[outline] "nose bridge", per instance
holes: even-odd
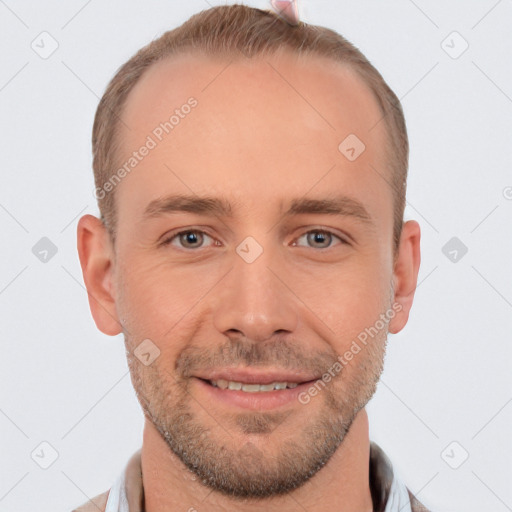
[[[247,237],[236,249],[233,259],[233,266],[222,289],[222,295],[214,312],[214,322],[217,329],[222,333],[234,330],[238,331],[248,338],[254,341],[261,341],[269,338],[277,331],[283,330],[292,332],[296,329],[298,312],[291,293],[276,275],[283,266],[279,263],[279,256],[275,250],[263,247],[253,238]]]

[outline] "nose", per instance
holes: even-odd
[[[230,336],[236,333],[245,337],[252,341],[266,341],[276,334],[289,333],[295,331],[298,321],[298,306],[294,295],[287,286],[286,274],[282,265],[268,251],[264,251],[255,261],[249,263],[235,253],[232,269],[227,275],[217,299],[213,314],[213,322],[217,330],[225,335]]]

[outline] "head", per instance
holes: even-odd
[[[310,479],[337,451],[357,414],[373,395],[382,369],[388,332],[397,333],[407,324],[419,268],[419,226],[415,221],[403,222],[408,153],[406,129],[400,102],[378,72],[354,46],[331,30],[302,23],[293,28],[271,13],[235,4],[208,9],[143,48],[116,72],[98,106],[93,131],[94,174],[101,218],[85,215],[78,224],[78,249],[93,316],[100,331],[110,335],[123,333],[134,387],[145,415],[173,453],[208,486],[229,496],[262,498],[290,491]],[[276,407],[245,408],[222,402],[208,381],[220,371],[246,369],[293,374],[301,390],[296,399]],[[322,382],[315,393],[305,379]]]

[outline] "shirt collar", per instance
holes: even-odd
[[[395,476],[391,462],[382,449],[374,442],[370,443],[369,480],[374,512],[412,512],[407,489],[403,482]],[[141,448],[132,455],[123,471],[110,490],[105,512],[144,512],[144,493],[141,466]]]

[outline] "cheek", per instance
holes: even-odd
[[[314,311],[330,330],[326,333],[333,338],[333,345],[336,351],[342,350],[366,328],[372,326],[389,307],[391,272],[389,268],[375,257],[362,259],[323,275],[312,281],[307,282],[303,281],[303,292],[297,292],[310,309]]]
[[[177,339],[178,335],[184,340],[197,321],[195,317],[196,307],[202,300],[206,292],[212,288],[223,275],[212,269],[202,270],[195,266],[174,265],[160,258],[133,257],[126,257],[118,263],[116,304],[121,317],[125,319],[127,330],[141,336],[156,340]]]

